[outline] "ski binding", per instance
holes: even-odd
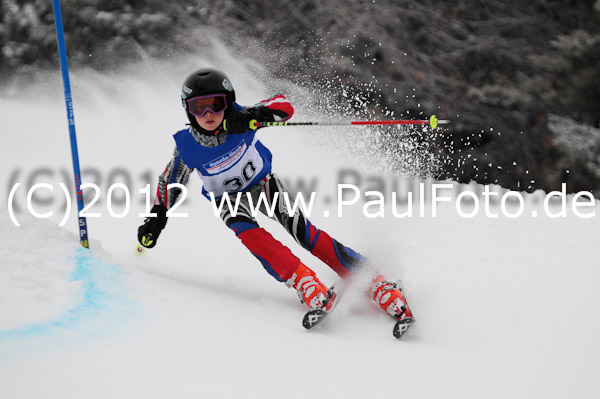
[[[322,322],[328,314],[330,314],[337,304],[339,298],[339,294],[336,290],[334,285],[329,290],[328,295],[328,299],[324,303],[323,308],[319,309],[312,309],[307,312],[304,317],[302,324],[307,330],[311,329]],[[328,310],[323,309],[331,304]]]

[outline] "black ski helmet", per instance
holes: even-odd
[[[191,124],[198,132],[205,133],[210,133],[200,127],[195,118],[195,116],[188,111],[186,100],[200,96],[214,94],[226,94],[227,107],[225,111],[224,119],[228,118],[233,110],[233,105],[235,101],[235,92],[230,80],[225,73],[216,69],[207,67],[198,70],[189,75],[183,83],[181,95],[182,103]]]

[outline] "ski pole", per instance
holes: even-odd
[[[337,122],[339,121],[311,122],[258,122],[255,120],[250,121],[250,128],[254,130],[262,127],[285,126],[332,126],[369,125],[428,125],[433,129],[437,128],[439,124],[448,124],[450,120],[438,120],[436,116],[432,115],[429,120],[394,120],[372,121],[345,121]]]

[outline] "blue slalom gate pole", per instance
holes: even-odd
[[[86,248],[89,248],[88,237],[87,222],[85,217],[80,216],[80,213],[84,207],[83,197],[81,189],[81,177],[77,145],[73,106],[68,69],[68,65],[63,25],[60,4],[60,0],[53,0],[53,8],[55,23],[58,46],[60,65],[62,73],[63,84],[70,138],[72,158],[74,173],[75,189],[78,208],[79,233],[81,245]]]

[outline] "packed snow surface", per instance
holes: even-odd
[[[351,131],[345,128],[267,128],[257,134],[274,155],[274,169],[293,189],[304,183],[318,192],[310,221],[340,241],[367,256],[389,279],[401,279],[418,322],[400,341],[392,337],[393,320],[368,302],[363,293],[366,276],[358,276],[325,324],[308,333],[300,323],[305,310],[293,291],[273,279],[212,212],[211,204],[201,196],[199,179],[192,175],[181,218],[171,218],[156,247],[137,257],[134,250],[145,195],[138,192],[150,181],[154,193],[157,177],[171,157],[174,141],[169,137],[186,123],[179,101],[179,86],[185,75],[206,60],[193,60],[177,67],[149,62],[140,67],[146,74],[103,75],[82,71],[72,74],[80,158],[85,177],[101,187],[101,199],[92,210],[103,216],[88,219],[91,251],[79,248],[74,208],[68,222],[60,228],[65,200],[57,183],[71,184],[71,158],[59,74],[49,76],[41,88],[23,87],[0,97],[2,132],[0,230],[0,398],[253,398],[362,397],[475,398],[595,398],[600,390],[597,374],[600,367],[600,276],[596,218],[580,218],[569,209],[564,218],[545,216],[539,194],[524,194],[525,210],[519,218],[487,216],[482,209],[473,218],[460,217],[455,208],[456,199],[438,204],[436,218],[427,200],[421,217],[418,204],[412,218],[395,218],[387,202],[384,217],[366,218],[363,198],[338,218],[335,197],[340,176],[353,176],[362,193],[379,187],[388,192],[401,183],[373,172],[380,164],[357,162],[341,150],[349,141],[372,134],[369,130]],[[254,64],[239,62],[228,71],[242,104],[251,104],[283,90],[293,103],[300,92],[287,83],[269,79]],[[329,285],[337,281],[336,274],[296,244],[276,222],[259,218],[260,223],[287,245]],[[130,208],[123,219],[109,215],[107,191],[113,182],[127,183],[131,197]],[[39,214],[55,210],[49,221],[32,217],[26,210],[26,188],[41,182],[53,185],[55,190],[39,189],[33,202]],[[123,191],[113,190],[113,214],[125,211]],[[10,218],[8,194],[17,182],[14,213],[20,228]],[[215,55],[214,65],[234,64],[226,53]],[[320,116],[300,107],[296,120]],[[482,190],[481,186],[456,186],[458,190]],[[600,212],[598,204],[586,209],[586,213]]]

